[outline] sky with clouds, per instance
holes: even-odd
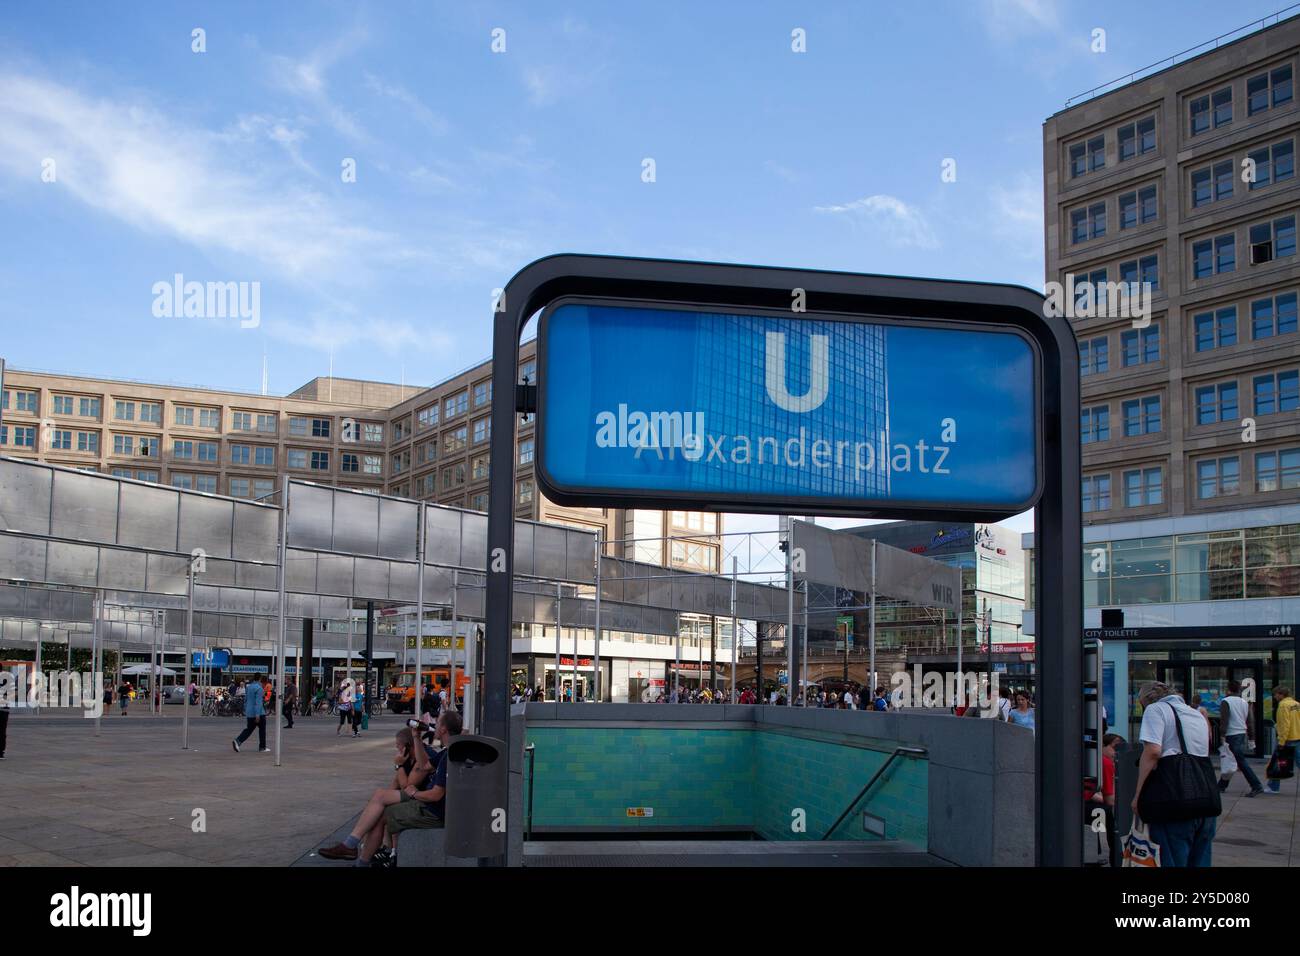
[[[639,255],[1042,284],[1041,122],[1071,96],[1276,11],[1275,3],[958,0],[918,4],[757,2],[682,3],[222,2],[105,4],[9,2],[0,25],[0,352],[14,367],[256,391],[266,356],[272,393],[285,393],[333,366],[335,375],[429,385],[488,356],[492,292],[529,260],[559,251]],[[180,273],[188,280],[260,282],[262,320],[256,329],[228,320],[154,317],[152,285]],[[794,28],[806,30],[806,53],[790,50]],[[1097,27],[1106,29],[1106,52],[1090,49]],[[192,51],[194,28],[205,30],[206,53]],[[642,182],[645,158],[655,159],[656,182]],[[955,160],[956,182],[940,179],[945,159]],[[505,52],[492,52],[495,29],[504,30]],[[355,161],[355,183],[340,176],[347,160]],[[41,177],[47,159],[54,159],[54,182]]]

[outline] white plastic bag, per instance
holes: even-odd
[[[1158,868],[1160,864],[1160,848],[1150,837],[1147,826],[1139,817],[1135,816],[1129,832],[1123,843],[1122,867],[1137,867]]]
[[[1220,763],[1220,776],[1229,776],[1236,773],[1238,769],[1238,764],[1226,741],[1221,744],[1219,749]]]

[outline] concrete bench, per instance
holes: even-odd
[[[398,838],[398,864],[399,868],[412,867],[448,867],[477,866],[477,860],[473,859],[447,856],[445,852],[445,828],[430,828],[428,829],[413,829],[402,831]]]

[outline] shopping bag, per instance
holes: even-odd
[[[1295,757],[1295,746],[1283,746],[1275,750],[1266,769],[1266,778],[1271,779],[1289,779],[1294,775]]]
[[[1136,817],[1123,844],[1122,867],[1141,867],[1158,868],[1160,864],[1160,846],[1151,840],[1146,824]]]
[[[1219,771],[1221,776],[1230,776],[1238,771],[1238,764],[1229,746],[1226,741],[1221,744],[1219,749],[1220,763]]]

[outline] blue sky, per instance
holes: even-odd
[[[15,367],[256,391],[266,353],[272,392],[284,393],[333,366],[335,375],[428,384],[488,356],[491,291],[533,258],[562,250],[657,256],[1020,282],[1042,287],[1041,123],[1070,96],[1276,11],[1277,3],[971,1],[946,3],[415,3],[96,3],[6,3],[0,29],[0,353]],[[188,280],[260,282],[261,322],[154,317],[152,286],[178,273]],[[1089,49],[1095,27],[1106,29],[1106,53]],[[790,50],[794,28],[806,30],[807,53]],[[956,159],[957,182],[940,181],[945,158]],[[195,27],[206,31],[206,53],[191,51]],[[356,183],[342,182],[341,163],[356,161]],[[495,28],[505,30],[505,53],[490,50]],[[655,160],[656,182],[641,181],[645,158]],[[45,159],[55,160],[55,182],[41,180]]]

